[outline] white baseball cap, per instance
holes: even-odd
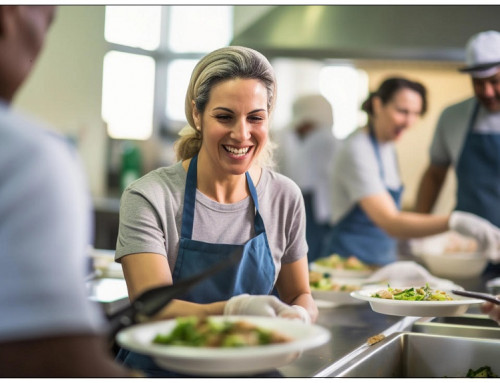
[[[307,94],[299,97],[294,101],[292,109],[293,117],[292,125],[296,127],[300,124],[306,122],[314,123],[320,127],[331,127],[333,124],[333,110],[329,101],[323,96],[319,94]]]
[[[495,75],[500,69],[500,32],[491,30],[476,34],[469,39],[466,45],[466,66],[460,69],[461,72],[469,73],[473,78],[483,78]]]

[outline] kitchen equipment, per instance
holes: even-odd
[[[353,359],[346,362],[331,372],[330,376],[341,377],[377,377],[424,378],[465,377],[469,369],[477,369],[484,366],[490,366],[496,374],[500,375],[498,360],[500,352],[500,340],[450,336],[403,332],[399,332],[391,335],[375,345],[366,347]]]
[[[467,313],[463,315],[451,317],[432,317],[421,318],[415,321],[410,331],[421,333],[466,337],[500,339],[500,327],[497,322],[493,320],[484,314],[471,314]]]
[[[460,290],[452,290],[452,293],[463,296],[468,297],[480,299],[493,303],[497,305],[500,305],[500,299],[493,295],[485,293],[479,292],[468,291]]]
[[[447,292],[453,299],[448,301],[415,301],[388,299],[379,298],[371,296],[381,289],[369,289],[351,292],[352,297],[363,300],[368,301],[373,311],[380,313],[389,315],[408,316],[433,317],[438,316],[452,316],[461,315],[466,312],[470,305],[474,304],[478,304],[482,302],[480,299],[466,298]]]
[[[144,292],[129,305],[112,315],[108,317],[110,325],[110,335],[114,338],[117,332],[124,327],[144,321],[156,314],[172,300],[179,297],[200,282],[205,279],[234,264],[240,260],[241,255],[239,249],[226,260],[215,265],[203,272],[190,278],[177,282],[172,285],[161,286],[150,289]]]
[[[285,365],[298,358],[302,351],[322,345],[330,339],[330,331],[320,326],[312,324],[306,324],[300,321],[277,317],[243,316],[209,316],[208,320],[217,322],[242,320],[261,328],[276,331],[291,338],[291,342],[257,346],[221,348],[180,346],[156,344],[151,342],[157,334],[169,333],[176,325],[176,320],[168,320],[141,324],[124,329],[118,333],[116,340],[122,347],[153,357],[157,364],[168,370],[191,375],[214,376],[221,377],[226,376],[246,376],[269,371]]]

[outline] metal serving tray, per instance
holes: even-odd
[[[420,378],[465,377],[469,369],[477,369],[483,366],[490,366],[495,374],[500,375],[500,369],[498,361],[500,360],[500,340],[472,338],[405,332],[399,332],[391,335],[382,341],[370,347],[364,346],[365,350],[335,370],[331,371],[330,377],[381,377]]]
[[[444,335],[468,337],[500,339],[500,326],[486,315],[470,314],[464,314],[466,315],[455,317],[422,318],[414,322],[412,329],[413,332],[433,334]]]

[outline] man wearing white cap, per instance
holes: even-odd
[[[331,215],[330,198],[330,170],[333,164],[333,157],[339,143],[335,138],[332,131],[333,123],[333,113],[332,106],[326,98],[319,94],[309,94],[298,97],[294,102],[292,108],[293,118],[291,123],[277,136],[278,148],[276,155],[279,171],[296,182],[302,191],[306,209],[306,237],[309,249],[307,254],[310,262],[323,255],[322,245],[330,229],[329,220]]]
[[[456,209],[476,214],[488,220],[496,226],[500,226],[500,31],[485,31],[472,36],[466,45],[466,66],[459,71],[470,74],[475,96],[446,108],[441,114],[430,150],[431,163],[425,172],[420,185],[417,202],[417,212],[430,212],[438,196],[450,165],[454,166],[457,178],[457,204]]]

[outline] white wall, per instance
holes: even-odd
[[[106,47],[104,39],[104,6],[59,6],[55,20],[50,30],[43,50],[33,71],[14,101],[14,106],[40,118],[49,123],[58,131],[78,139],[78,145],[87,173],[90,187],[93,195],[100,196],[105,192],[105,127],[101,118],[102,63]]]

